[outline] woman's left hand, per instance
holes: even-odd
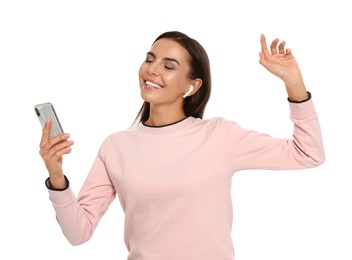
[[[286,42],[282,41],[279,45],[279,39],[277,38],[273,40],[270,46],[270,52],[268,49],[265,36],[262,34],[260,39],[261,45],[261,52],[259,53],[260,57],[259,63],[263,66],[270,72],[284,81],[288,95],[291,100],[300,101],[306,99],[308,96],[304,83],[300,69],[296,60],[292,54],[291,49],[285,49]]]
[[[265,36],[262,33],[260,40],[261,44],[260,61],[259,59],[260,64],[266,68],[270,72],[278,77],[284,81],[290,80],[293,77],[297,76],[301,77],[301,73],[298,65],[293,55],[292,54],[291,49],[285,49],[286,42],[282,41],[279,45],[279,39],[277,38],[273,40],[270,46],[270,52],[268,49]]]

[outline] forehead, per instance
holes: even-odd
[[[178,43],[175,41],[170,39],[162,38],[155,42],[151,47],[150,51],[156,55],[156,57],[163,58],[170,58],[178,60],[180,63],[183,62],[187,62],[189,58],[189,54],[187,50]]]

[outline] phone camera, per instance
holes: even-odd
[[[40,117],[40,113],[38,109],[36,108],[35,107],[35,111],[38,117],[39,115]]]

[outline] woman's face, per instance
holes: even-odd
[[[183,102],[183,96],[188,90],[192,82],[188,77],[188,73],[190,69],[189,62],[188,64],[189,56],[188,51],[176,42],[172,40],[163,38],[153,44],[150,50],[147,54],[145,60],[142,64],[139,71],[139,76],[141,93],[142,99],[154,106],[158,106],[162,105],[173,106],[177,109],[182,108]]]

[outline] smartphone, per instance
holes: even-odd
[[[42,129],[44,128],[45,124],[49,118],[51,119],[52,123],[50,130],[50,138],[51,138],[57,135],[64,133],[63,129],[61,125],[58,117],[56,113],[53,105],[49,102],[45,103],[34,105],[34,109],[37,116],[41,125]]]

